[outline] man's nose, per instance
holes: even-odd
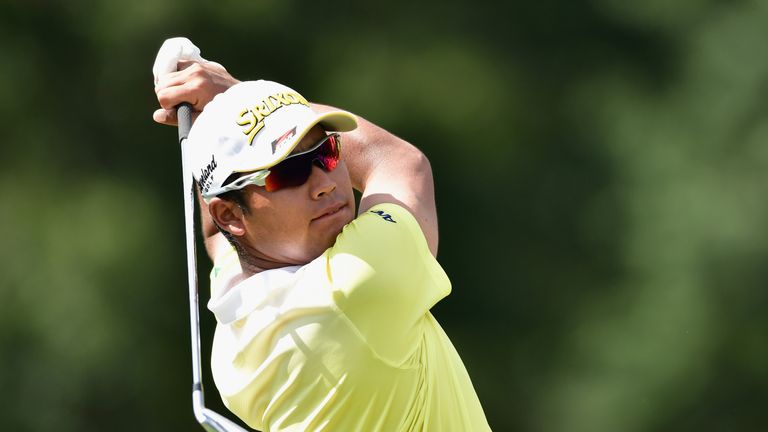
[[[336,183],[325,169],[313,164],[309,180],[311,195],[313,199],[318,199],[334,191],[337,187]]]

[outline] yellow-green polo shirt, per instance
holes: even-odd
[[[226,406],[251,427],[264,431],[490,431],[479,401],[463,363],[446,334],[428,310],[451,291],[450,281],[430,252],[416,219],[405,209],[393,204],[380,204],[361,215],[345,227],[333,246],[307,265],[266,271],[243,279],[234,251],[217,259],[212,274],[212,298],[208,305],[218,320],[211,359],[214,380]]]

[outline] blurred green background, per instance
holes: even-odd
[[[435,173],[441,233],[440,260],[453,282],[453,293],[433,310],[465,361],[492,427],[498,431],[757,431],[768,426],[768,138],[768,5],[765,1],[661,0],[634,2],[619,0],[513,2],[432,0],[416,2],[184,1],[4,1],[0,7],[0,239],[0,429],[11,431],[198,431],[192,415],[180,167],[175,129],[154,124],[151,64],[164,38],[185,35],[241,79],[273,78],[300,90],[308,99],[348,109],[385,127],[420,147],[430,158]],[[204,347],[209,352],[213,317],[204,310]],[[208,405],[223,411],[213,385],[207,383]],[[208,263],[200,261],[204,293]]]

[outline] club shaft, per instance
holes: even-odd
[[[185,229],[188,275],[190,328],[193,382],[193,404],[198,418],[198,405],[204,406],[204,400],[202,390],[201,354],[200,341],[198,286],[194,212],[195,204],[195,191],[191,169],[189,165],[187,148],[185,144],[192,124],[192,109],[189,104],[183,103],[177,107],[179,142],[181,148],[184,200]]]
[[[243,429],[224,417],[212,411],[205,408],[204,394],[202,382],[200,330],[199,302],[197,272],[197,254],[196,250],[194,213],[196,196],[193,177],[189,160],[186,141],[192,125],[192,106],[186,103],[177,106],[179,141],[181,149],[184,198],[185,229],[189,295],[189,306],[193,387],[192,397],[193,403],[193,410],[196,420],[202,425],[205,430],[212,432],[245,432]]]

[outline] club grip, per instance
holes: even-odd
[[[193,110],[191,105],[185,102],[177,105],[177,115],[178,125],[179,141],[180,143],[187,138],[192,125],[192,114]]]

